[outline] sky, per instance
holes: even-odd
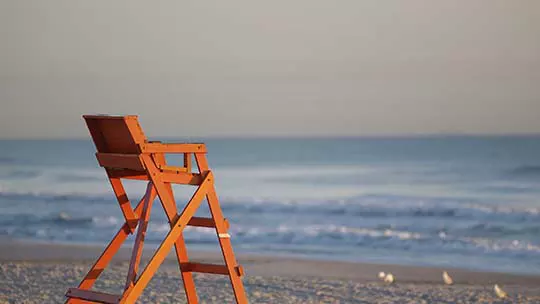
[[[20,1],[0,0],[0,138],[82,138],[88,136],[81,114],[138,114],[147,134],[157,136],[197,137],[205,136],[359,136],[437,134],[495,134],[540,133],[540,1],[473,0],[445,1],[278,0],[270,1],[241,0],[145,1],[86,1],[78,0]]]

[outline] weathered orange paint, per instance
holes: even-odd
[[[198,300],[192,273],[199,272],[228,275],[230,280],[237,303],[245,304],[247,300],[241,278],[244,270],[237,262],[233,252],[228,231],[229,223],[223,216],[214,187],[214,177],[208,166],[206,155],[206,146],[201,143],[177,143],[169,144],[148,141],[138,122],[138,116],[117,116],[85,115],[84,117],[97,150],[98,163],[105,169],[126,221],[77,288],[68,289],[66,303],[134,303],[174,245],[182,277],[188,304],[196,304]],[[138,227],[124,290],[120,295],[113,295],[89,290],[126,239]],[[224,257],[225,265],[219,265],[190,262],[182,233],[187,225],[214,228]],[[137,274],[152,202],[157,195],[170,223],[171,229],[142,272]],[[148,180],[147,192],[133,211],[133,209],[120,179]],[[198,186],[192,197],[179,215],[171,184],[181,184]],[[177,153],[184,154],[183,167],[167,166],[165,153]],[[212,217],[208,218],[193,217],[205,197],[209,205]],[[195,157],[199,172],[192,172],[192,153]]]

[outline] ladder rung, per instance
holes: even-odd
[[[182,263],[182,271],[189,272],[210,273],[214,274],[229,275],[228,267],[224,265],[200,263],[191,262],[187,263]],[[235,267],[236,273],[239,276],[243,276],[244,272],[243,267],[239,265]]]
[[[213,218],[196,217],[192,217],[188,223],[187,225],[189,226],[206,227],[211,228],[215,227],[215,222]],[[227,219],[224,219],[224,222],[226,229],[229,229],[229,223]]]
[[[85,290],[76,288],[69,288],[66,294],[66,297],[71,298],[75,298],[84,300],[88,301],[92,301],[96,303],[115,304],[119,302],[122,296],[117,295],[99,292],[89,290]]]

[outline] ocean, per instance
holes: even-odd
[[[254,253],[336,260],[431,266],[454,267],[503,272],[540,274],[540,136],[426,136],[420,137],[201,139],[207,144],[209,161],[216,177],[216,187],[224,213],[231,223],[230,235],[236,252]],[[105,177],[104,170],[98,166],[94,156],[94,147],[89,140],[0,140],[0,237],[41,242],[106,244],[122,223],[122,215]],[[211,229],[188,227],[185,233],[189,248],[219,251],[215,234]],[[146,242],[156,246],[169,229],[164,213],[156,199]],[[133,181],[127,183],[128,196],[134,202],[139,200],[145,189],[144,183]],[[178,205],[181,209],[195,188],[188,186],[176,186]],[[208,215],[208,209],[204,204],[198,215]],[[171,157],[168,161],[180,163],[180,158]]]

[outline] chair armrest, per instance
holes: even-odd
[[[174,172],[189,172],[188,168],[186,167],[173,166],[165,165],[158,165],[157,168],[163,171]]]
[[[171,143],[151,142],[140,144],[141,151],[144,153],[205,153],[207,152],[205,144],[201,143]]]

